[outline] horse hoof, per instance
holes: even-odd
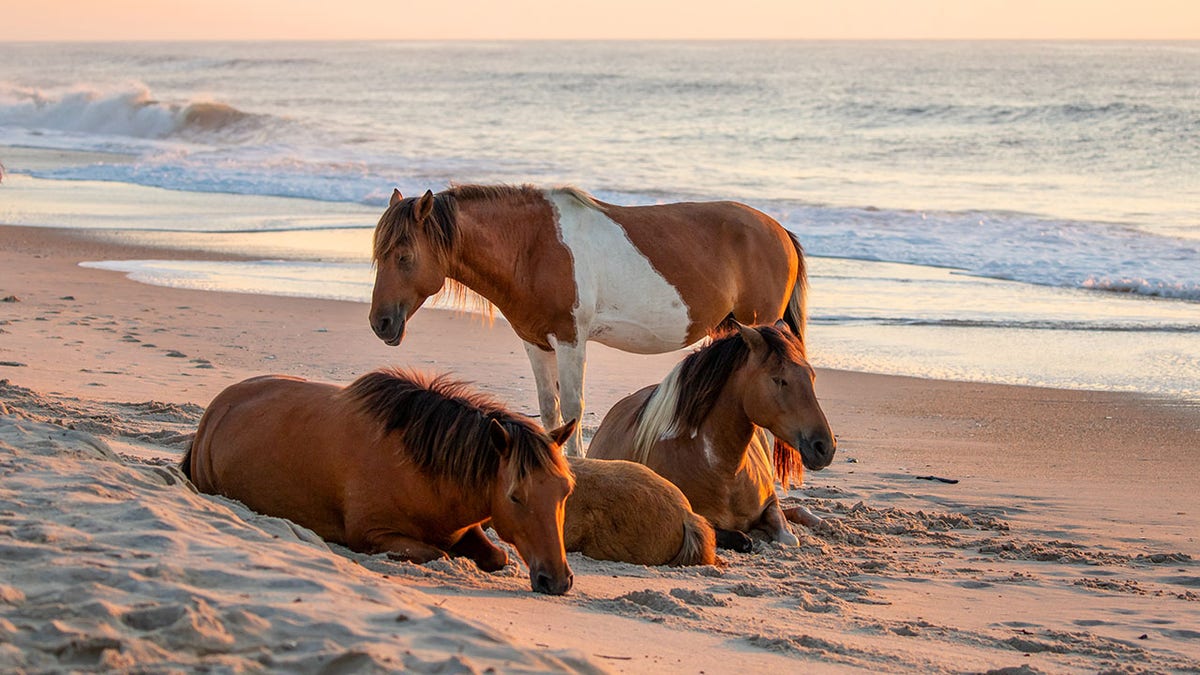
[[[751,538],[743,532],[734,530],[722,530],[718,529],[716,532],[716,543],[718,547],[744,553],[752,552],[753,548],[753,542]]]
[[[781,533],[777,536],[776,541],[781,544],[787,546],[800,546],[800,540],[796,535],[791,532],[786,531]]]

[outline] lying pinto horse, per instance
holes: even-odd
[[[231,386],[214,398],[180,467],[201,491],[237,499],[255,511],[292,520],[358,552],[381,553],[420,564],[450,555],[471,557],[485,572],[505,567],[508,556],[488,539],[479,525],[490,517],[498,536],[513,543],[528,567],[533,591],[559,595],[569,591],[574,577],[566,561],[562,535],[564,503],[574,481],[559,447],[576,430],[574,421],[547,434],[536,425],[462,383],[400,371],[379,371],[367,374],[345,388],[283,376],[256,377]]]

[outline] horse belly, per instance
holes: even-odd
[[[578,332],[597,342],[622,350],[638,353],[661,353],[686,346],[690,321],[689,310],[680,293],[633,243],[620,225],[601,212],[581,205],[572,197],[551,192],[547,197],[554,203],[559,219],[559,233],[573,259],[577,298],[575,317]]]

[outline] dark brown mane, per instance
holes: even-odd
[[[456,185],[434,195],[434,205],[423,231],[436,254],[443,260],[453,251],[459,240],[458,215],[458,202],[487,201],[500,201],[517,196],[532,196],[541,197],[541,192],[537,187],[530,185],[517,186],[464,184]],[[375,261],[379,262],[396,246],[409,243],[418,235],[418,225],[415,221],[414,211],[418,198],[405,198],[388,207],[380,218],[375,229],[373,255]]]
[[[401,434],[402,450],[424,473],[473,488],[486,489],[496,477],[500,458],[489,438],[489,420],[497,420],[510,436],[517,480],[534,471],[547,470],[570,476],[565,460],[544,432],[530,421],[511,412],[491,397],[471,389],[469,384],[442,376],[432,377],[396,369],[387,369],[366,374],[347,387],[343,394],[379,422],[385,432],[397,431]]]
[[[466,201],[493,201],[509,199],[514,196],[530,196],[541,197],[541,190],[535,186],[528,184],[518,186],[508,185],[493,185],[463,184],[461,185],[454,185],[442,193],[452,195],[459,200]]]
[[[674,413],[674,427],[679,433],[692,434],[697,430],[711,412],[719,396],[732,373],[744,365],[750,353],[750,348],[737,331],[715,336],[710,344],[689,354],[679,366],[677,383],[678,395]],[[761,334],[767,349],[764,358],[777,357],[786,360],[800,360],[804,358],[803,345],[801,341],[773,326],[764,325],[750,328]]]

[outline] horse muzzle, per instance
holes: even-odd
[[[530,570],[531,589],[535,592],[551,595],[562,595],[568,592],[573,585],[573,573],[568,570],[564,575],[556,577],[539,568]]]
[[[406,327],[406,311],[398,307],[389,312],[371,316],[370,321],[373,330],[377,337],[390,346],[398,346],[403,339]]]
[[[836,440],[831,436],[825,436],[814,438],[805,438],[801,436],[795,446],[800,453],[804,467],[809,470],[819,471],[827,467],[831,464],[836,452]]]

